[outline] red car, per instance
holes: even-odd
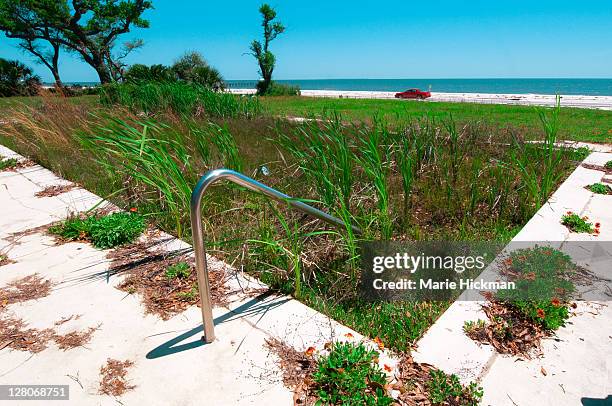
[[[398,93],[395,94],[395,98],[410,99],[423,99],[431,97],[431,93],[427,91],[422,91],[418,89],[409,89],[405,91]]]

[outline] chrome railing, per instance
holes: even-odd
[[[221,169],[211,170],[201,177],[192,193],[190,206],[193,243],[195,255],[195,262],[198,281],[198,288],[201,301],[201,308],[205,342],[209,343],[215,340],[211,297],[205,246],[202,223],[201,204],[204,193],[211,184],[219,180],[227,180],[253,191],[258,192],[274,200],[286,203],[290,206],[340,228],[346,228],[345,222],[339,219],[263,184],[238,172],[222,168]],[[357,226],[350,225],[355,234],[361,234],[361,230]]]

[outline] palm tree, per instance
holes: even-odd
[[[31,69],[18,61],[13,60],[11,61],[1,58],[0,59],[0,97],[21,96],[29,96],[37,94],[40,88],[41,84],[40,78],[36,75],[34,75]]]

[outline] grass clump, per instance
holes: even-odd
[[[146,223],[144,217],[135,213],[118,212],[103,216],[93,215],[85,217],[74,216],[57,225],[50,227],[49,232],[58,236],[67,241],[90,241],[94,247],[102,249],[107,249],[133,242],[146,229]]]
[[[18,164],[18,160],[14,158],[10,158],[6,159],[1,159],[0,162],[0,170],[2,170],[9,169],[14,167]]]
[[[604,166],[607,169],[612,169],[612,160],[608,161],[607,161]]]
[[[174,82],[151,82],[128,83],[105,85],[100,92],[100,101],[102,105],[107,106],[120,105],[125,106],[137,113],[143,112],[149,114],[171,112],[179,116],[196,116],[205,115],[211,117],[245,117],[250,118],[261,114],[261,107],[257,98],[253,97],[240,97],[228,93],[216,92],[205,87],[194,83]]]
[[[465,406],[477,406],[483,395],[483,389],[474,382],[471,382],[466,388],[461,384],[457,375],[447,375],[442,370],[430,370],[430,381],[428,382],[429,398],[433,404],[449,404]]]
[[[384,406],[393,404],[393,400],[387,393],[385,387],[387,383],[386,375],[377,364],[378,352],[368,349],[362,344],[335,342],[332,346],[329,354],[321,357],[318,361],[318,367],[312,376],[316,390],[316,394],[319,398],[317,404],[336,405],[369,405]]]
[[[191,266],[186,262],[182,261],[168,267],[166,270],[165,275],[168,279],[174,279],[178,278],[181,279],[185,279],[189,277],[191,273]]]
[[[604,194],[602,195],[612,194],[612,188],[608,185],[601,183],[595,183],[586,187],[592,192],[596,194]]]
[[[589,223],[587,215],[582,217],[575,213],[569,211],[564,215],[562,216],[561,223],[567,227],[570,231],[580,233],[587,233],[591,234],[595,232],[595,227],[594,229],[593,223]]]

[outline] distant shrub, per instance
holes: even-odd
[[[21,96],[29,96],[38,94],[41,86],[40,78],[32,73],[34,72],[28,67],[18,61],[11,61],[1,58],[0,59],[0,97]]]
[[[155,82],[172,82],[177,80],[176,76],[173,70],[165,65],[157,64],[149,66],[142,64],[134,64],[128,68],[124,76],[124,81],[128,83],[134,83],[154,81]]]
[[[257,98],[250,97],[246,98],[233,95],[229,93],[218,93],[200,85],[181,82],[141,82],[137,83],[111,84],[106,85],[101,89],[100,98],[101,103],[108,106],[118,104],[126,106],[136,112],[143,112],[147,114],[169,111],[181,116],[206,115],[213,117],[253,117],[261,113],[261,107]]]
[[[295,86],[283,84],[276,82],[272,81],[265,91],[263,89],[263,82],[261,81],[256,85],[258,94],[268,96],[298,96],[301,94],[299,86]]]
[[[198,52],[189,52],[185,54],[174,63],[171,68],[178,79],[189,83],[193,83],[216,91],[225,89],[225,83],[219,71],[213,67],[210,66]]]

